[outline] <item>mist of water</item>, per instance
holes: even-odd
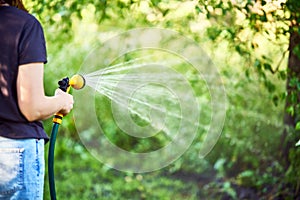
[[[170,136],[172,131],[167,125],[162,125],[166,120],[179,123],[183,120],[189,120],[182,117],[181,103],[185,101],[181,99],[184,94],[178,96],[178,92],[183,93],[187,90],[182,85],[183,77],[178,72],[170,70],[162,66],[172,66],[180,64],[183,60],[165,60],[155,61],[149,56],[145,56],[143,57],[137,58],[124,62],[118,63],[88,74],[83,75],[87,85],[94,89],[94,90],[110,99],[114,105],[118,106],[121,110],[125,110],[132,116],[136,116],[156,129],[163,130],[166,134]],[[177,92],[173,92],[176,87]],[[190,122],[196,124],[199,122]]]

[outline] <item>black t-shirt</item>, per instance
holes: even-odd
[[[14,7],[8,6],[0,6],[0,136],[17,139],[20,138],[24,139],[27,138],[48,139],[48,137],[44,130],[41,121],[32,122],[28,122],[21,112],[18,105],[16,83],[18,72],[18,66],[24,64],[39,62],[47,63],[45,40],[43,30],[39,22],[31,15]]]

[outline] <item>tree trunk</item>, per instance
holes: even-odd
[[[294,147],[297,141],[295,135],[291,135],[291,131],[296,125],[298,119],[299,121],[299,114],[296,107],[300,105],[300,97],[297,86],[293,85],[296,79],[300,83],[300,53],[295,52],[295,48],[299,48],[300,42],[300,36],[298,32],[298,26],[295,30],[296,25],[291,27],[290,31],[289,52],[287,75],[287,82],[286,87],[287,91],[287,95],[285,107],[284,123],[285,127],[282,137],[282,154],[283,158],[286,162],[286,167],[288,167],[290,163],[288,159],[289,157],[289,152],[290,148]],[[295,111],[293,115],[287,111],[289,107],[293,107]]]

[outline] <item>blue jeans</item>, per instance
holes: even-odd
[[[0,136],[0,200],[42,200],[43,198],[44,172],[45,174],[44,147],[44,140],[30,139],[11,139],[5,138]]]

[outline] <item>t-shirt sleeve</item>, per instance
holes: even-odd
[[[41,62],[46,63],[47,61],[46,45],[43,30],[39,22],[34,18],[31,19],[33,20],[28,21],[24,26],[22,33],[20,37],[18,50],[19,52],[19,58],[18,56],[19,65],[31,63],[36,62]]]

